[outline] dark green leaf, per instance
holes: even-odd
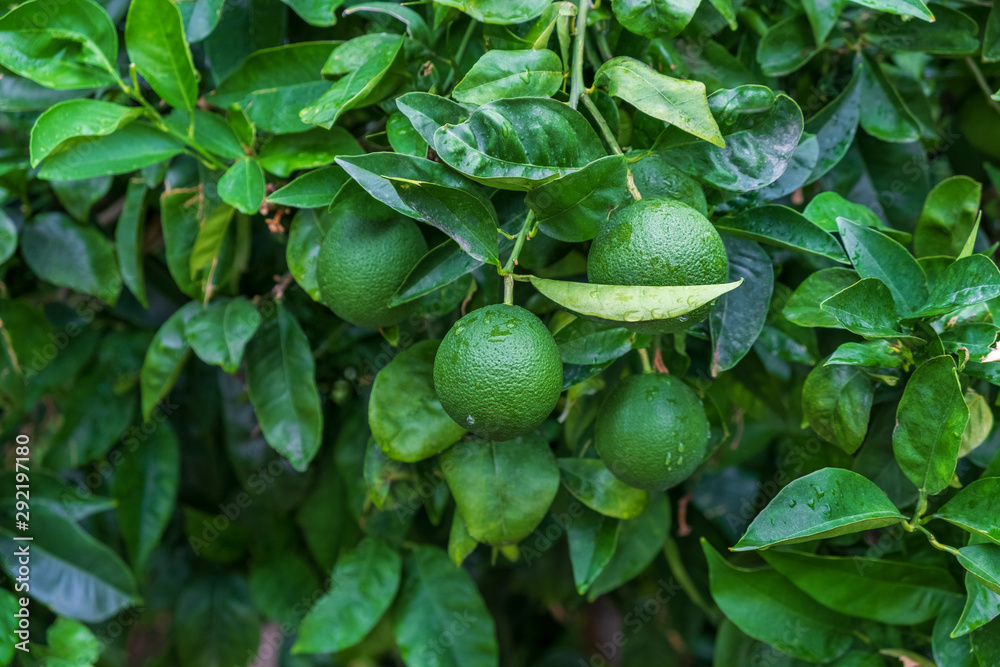
[[[343,168],[335,164],[329,166],[309,171],[299,176],[267,197],[268,202],[275,205],[304,209],[328,207],[332,202],[336,194],[349,179]]]
[[[850,0],[855,4],[886,12],[903,16],[913,16],[928,21],[934,21],[934,16],[922,0]]]
[[[535,213],[539,228],[545,234],[560,241],[575,242],[590,240],[595,237],[602,224],[606,222],[610,211],[619,205],[628,195],[626,183],[627,163],[623,156],[609,156],[592,162],[578,171],[570,173],[535,188],[525,196],[525,203]]]
[[[314,300],[319,301],[321,297],[316,273],[318,257],[323,237],[333,219],[332,215],[309,209],[304,209],[297,212],[291,223],[286,251],[286,260],[289,270],[297,282],[309,295]]]
[[[395,152],[420,157],[427,157],[428,144],[418,133],[409,119],[402,112],[396,111],[389,116],[386,127],[387,137],[391,146]]]
[[[498,99],[518,97],[550,97],[559,89],[563,81],[563,70],[561,61],[555,53],[546,49],[530,49],[526,50],[493,50],[485,53],[452,91],[452,96],[457,102],[481,105]]]
[[[898,242],[879,232],[841,217],[836,219],[842,240],[852,264],[862,278],[876,278],[887,286],[893,297],[897,311],[905,316],[919,309],[927,301],[928,293],[924,271],[909,252]]]
[[[345,0],[281,0],[290,7],[307,23],[314,26],[325,27],[334,25],[336,21],[336,10]]]
[[[211,34],[219,23],[225,4],[224,0],[182,0],[177,3],[184,20],[186,40],[191,43],[202,41]]]
[[[894,454],[902,470],[917,488],[930,494],[939,493],[949,485],[954,475],[963,431],[969,418],[969,409],[964,400],[953,357],[942,355],[925,362],[915,371],[906,384],[897,412],[897,423],[892,440]]]
[[[965,576],[965,586],[967,594],[966,603],[961,615],[950,632],[950,636],[957,637],[962,636],[990,622],[1000,614],[1000,594],[993,591],[984,585],[971,574],[967,572]]]
[[[440,463],[469,535],[477,541],[495,546],[515,544],[529,535],[543,519],[559,488],[559,471],[548,443],[535,433],[504,442],[497,442],[471,438],[458,443],[440,456]]]
[[[819,51],[810,38],[810,23],[805,15],[797,15],[778,22],[771,26],[758,43],[756,58],[765,76],[783,76],[794,72],[802,67]]]
[[[794,292],[785,305],[783,313],[788,320],[802,327],[819,327],[842,328],[840,322],[831,314],[821,308],[821,304],[828,298],[858,282],[859,276],[855,271],[838,267],[821,270],[809,275]]]
[[[917,317],[926,317],[945,314],[963,307],[990,300],[1000,296],[1000,271],[992,260],[983,255],[972,255],[955,261],[948,266],[935,282],[926,305],[913,315]]]
[[[399,554],[380,539],[367,537],[340,558],[332,572],[330,590],[316,602],[303,621],[293,648],[293,653],[327,653],[341,651],[360,642],[386,612],[395,596],[400,584],[402,564]]]
[[[766,205],[751,208],[741,213],[723,218],[716,223],[716,227],[724,234],[761,242],[781,247],[815,254],[845,264],[849,263],[848,257],[834,237],[791,208],[775,205]]]
[[[983,186],[978,182],[966,176],[955,176],[942,181],[933,188],[925,201],[913,239],[915,254],[919,257],[944,255],[959,257],[975,225]]]
[[[258,611],[254,608],[246,580],[232,573],[198,578],[184,587],[178,598],[175,611],[176,651],[181,662],[192,667],[212,667],[241,664],[247,661],[248,657],[256,655],[260,639],[260,624]]]
[[[184,147],[167,134],[143,122],[135,122],[127,125],[105,137],[83,138],[73,142],[72,146],[55,154],[50,154],[38,171],[38,177],[47,180],[74,180],[126,173],[166,160],[182,152]]]
[[[505,25],[525,22],[542,14],[549,4],[549,0],[437,0],[436,4],[457,8],[476,20],[484,23]]]
[[[794,480],[778,492],[768,505],[752,522],[743,536],[732,550],[737,551],[763,549],[780,544],[790,544],[837,536],[891,525],[907,520],[876,485],[861,475],[841,468],[824,468]]]
[[[469,533],[460,512],[454,511],[452,523],[449,535],[448,552],[449,557],[456,566],[461,566],[462,562],[474,551],[478,543]]]
[[[210,262],[213,249],[219,247],[214,243],[208,243],[211,238],[220,243],[222,235],[218,233],[219,224],[223,222],[228,225],[228,219],[217,218],[207,231],[213,232],[202,237],[199,216],[205,217],[204,204],[204,196],[198,189],[166,191],[161,197],[160,204],[161,221],[167,265],[170,273],[178,287],[187,296],[198,299],[202,297],[205,287],[205,282],[194,275],[192,257],[197,241],[201,235],[203,245],[199,253],[199,262],[203,264],[207,257]],[[214,207],[212,212],[233,212],[230,207]]]
[[[918,121],[909,109],[877,60],[868,53],[862,55],[864,66],[861,73],[860,89],[864,102],[861,106],[860,124],[867,133],[883,141],[902,143],[915,141],[920,138],[920,130]]]
[[[99,176],[94,178],[70,181],[50,181],[50,185],[57,199],[62,206],[73,218],[82,223],[88,223],[92,207],[107,195],[112,184],[112,176]]]
[[[4,213],[0,210],[0,264],[2,264],[12,257],[17,248],[18,242],[18,231],[12,220]]]
[[[898,329],[900,318],[896,311],[892,295],[888,288],[878,278],[866,278],[826,299],[820,304],[823,310],[833,315],[850,331],[870,339],[905,337]]]
[[[649,493],[626,485],[611,473],[600,459],[582,458],[560,458],[558,462],[563,484],[576,498],[592,509],[606,516],[621,519],[634,519],[642,513],[649,501]]]
[[[413,39],[421,41],[428,45],[432,44],[433,38],[422,16],[415,10],[398,4],[394,2],[363,2],[353,5],[344,11],[344,16],[349,16],[354,13],[367,13],[387,15],[403,23],[406,27],[406,34]]]
[[[185,35],[183,19],[177,5],[170,0],[133,0],[130,5],[125,28],[125,43],[128,55],[139,73],[145,78],[160,97],[173,107],[191,110],[195,108],[198,96],[198,76]]]
[[[841,344],[829,358],[825,361],[825,365],[845,365],[860,366],[870,368],[897,368],[913,362],[908,349],[899,343],[894,343],[884,339],[863,343],[856,343],[850,342]]]
[[[37,217],[22,229],[21,250],[26,263],[39,278],[55,285],[68,287],[77,291],[96,296],[110,304],[115,304],[121,291],[122,279],[114,253],[113,244],[95,227],[78,225],[62,213],[48,213]]]
[[[149,420],[157,404],[168,394],[176,382],[190,351],[190,347],[186,340],[184,333],[186,322],[200,310],[200,303],[190,302],[178,310],[160,327],[147,350],[143,364],[140,379],[143,420]]]
[[[483,264],[469,255],[455,241],[449,240],[427,252],[411,271],[388,303],[391,308],[422,297],[463,277]]]
[[[587,597],[591,602],[601,595],[617,588],[630,581],[648,568],[657,555],[662,552],[663,545],[671,529],[671,508],[667,496],[662,493],[655,493],[650,495],[649,503],[638,517],[621,522],[617,547],[610,561],[591,586]]]
[[[356,140],[344,129],[338,127],[326,130],[314,129],[308,132],[277,136],[266,143],[261,149],[259,156],[260,165],[268,172],[281,177],[288,177],[296,170],[325,166],[332,162],[336,157],[357,155],[364,153]]]
[[[634,333],[622,327],[614,327],[581,318],[578,318],[556,332],[554,338],[558,346],[560,357],[564,364],[574,364],[589,365],[600,364],[620,357],[632,349],[632,340]]]
[[[774,273],[770,257],[755,242],[723,237],[729,261],[728,277],[730,281],[746,281],[744,289],[723,294],[712,308],[709,319],[712,344],[712,357],[711,372],[713,376],[732,368],[747,354],[764,328],[768,313],[774,287]]]
[[[955,601],[945,607],[934,623],[931,640],[932,652],[937,667],[980,667],[978,657],[972,653],[971,638],[967,636],[954,638],[949,635],[956,624],[962,611],[961,603]],[[968,574],[966,579],[972,579]]]
[[[956,557],[965,569],[992,592],[1000,594],[1000,545],[993,543],[969,545],[960,549]]]
[[[841,12],[848,4],[847,0],[804,0],[803,9],[811,26],[814,39],[817,45],[823,44],[836,22]]]
[[[227,373],[236,373],[243,356],[245,347],[256,332],[261,322],[261,317],[255,306],[243,296],[211,303],[208,307],[193,314],[186,322],[184,328],[185,338],[197,356],[205,363],[221,366]]]
[[[979,48],[978,35],[978,26],[974,20],[960,11],[939,4],[927,5],[934,18],[934,23],[919,20],[903,21],[895,16],[884,14],[875,23],[868,35],[872,43],[887,52],[920,52],[939,55],[964,55],[975,53]]]
[[[853,454],[861,445],[866,435],[875,388],[874,383],[864,371],[853,366],[825,364],[815,367],[809,374],[803,387],[802,404],[804,418],[815,431],[826,440],[838,446],[849,454]]]
[[[572,520],[567,527],[567,536],[576,589],[579,595],[584,595],[611,560],[616,550],[621,522],[612,518],[582,507],[580,516]]]
[[[425,459],[446,449],[460,439],[465,431],[450,418],[441,406],[434,389],[433,376],[433,362],[440,341],[421,341],[400,353],[376,375],[368,410],[372,435],[388,457],[400,461],[413,462]]]
[[[439,128],[445,125],[459,125],[468,119],[470,112],[460,105],[440,96],[422,92],[409,92],[397,98],[396,103],[398,108],[411,122],[414,128],[429,145],[433,145],[435,134]]]
[[[851,80],[840,94],[805,123],[805,131],[815,135],[819,144],[819,158],[807,182],[813,182],[827,173],[843,159],[852,143],[858,128],[860,116],[860,85],[861,71],[859,67],[855,72]]]
[[[273,315],[268,314],[246,351],[246,373],[249,396],[268,444],[288,459],[296,470],[304,471],[318,450],[322,434],[322,412],[314,375],[314,362],[309,342],[296,319],[280,304]]]
[[[79,137],[96,137],[109,135],[143,115],[143,109],[136,107],[129,107],[96,100],[84,99],[74,99],[61,102],[50,107],[39,116],[32,128],[30,140],[30,153],[32,166],[36,166],[47,156],[72,147],[76,144]]]
[[[238,159],[223,175],[218,182],[218,193],[223,201],[245,214],[249,215],[257,213],[264,201],[266,184],[264,174],[258,161],[253,158]]]
[[[966,486],[934,513],[934,518],[939,518],[958,526],[969,532],[1000,544],[1000,529],[995,520],[991,509],[1000,493],[1000,477],[984,477]]]
[[[616,17],[623,27],[636,34],[650,38],[654,38],[661,35],[672,36],[679,34],[692,19],[699,5],[699,0],[615,0],[612,5]]]

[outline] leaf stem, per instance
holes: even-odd
[[[450,89],[456,78],[456,74],[467,49],[469,43],[477,25],[477,21],[470,18],[470,23],[466,30],[460,43],[454,59],[452,62],[452,67],[446,80],[443,87],[446,91]]]
[[[642,364],[644,374],[650,374],[654,372],[649,357],[647,350],[645,348],[641,348],[637,350]]]
[[[528,233],[531,229],[535,217],[534,212],[529,210],[521,229],[518,233],[516,238],[514,247],[504,267],[500,270],[500,274],[505,276],[512,273]]]
[[[586,35],[586,20],[591,0],[579,0],[578,7],[578,12],[575,22],[576,32],[572,65],[569,101],[570,107],[577,110],[580,97],[584,92],[583,69]]]
[[[921,525],[914,526],[915,530],[922,532],[934,548],[947,552],[953,555],[959,555],[959,550],[953,547],[940,543],[930,531]]]
[[[714,625],[718,625],[722,620],[720,611],[706,601],[691,579],[683,563],[676,543],[672,536],[668,536],[664,545],[664,554],[673,577],[688,595],[692,602],[702,610]]]
[[[1000,103],[993,99],[993,93],[977,64],[971,57],[967,56],[965,60],[969,68],[972,72],[980,88],[985,95],[988,103],[995,112],[1000,113]]]

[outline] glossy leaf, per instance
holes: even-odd
[[[455,87],[451,95],[457,102],[481,105],[498,99],[520,97],[551,97],[563,83],[563,70],[561,61],[555,53],[546,49],[529,49],[525,50],[493,50],[485,53]]]
[[[321,299],[317,275],[317,261],[323,237],[332,221],[332,216],[309,209],[303,209],[296,213],[291,223],[286,251],[286,260],[290,272],[298,285],[302,287],[313,300],[317,301]]]
[[[40,278],[55,285],[67,287],[99,298],[112,305],[117,301],[122,285],[122,280],[111,242],[95,227],[78,225],[62,213],[49,213],[39,216],[21,230],[21,252],[30,269]]]
[[[440,455],[440,464],[469,535],[477,541],[496,546],[516,543],[530,535],[543,519],[559,488],[559,471],[548,443],[537,434],[529,434],[504,442],[497,442],[474,438],[463,440]]]
[[[394,549],[378,538],[368,537],[338,559],[331,575],[331,589],[319,599],[302,622],[292,653],[327,653],[341,651],[360,642],[386,612],[399,589],[403,561]]]
[[[884,224],[873,211],[866,206],[849,201],[839,194],[832,191],[819,193],[809,201],[802,213],[805,217],[826,231],[831,232],[839,232],[838,218],[842,217],[854,223],[870,227],[878,227],[884,230],[887,229]]]
[[[901,21],[890,15],[883,15],[875,24],[870,35],[874,44],[888,52],[922,52],[941,55],[965,55],[976,52],[979,48],[978,27],[975,21],[960,11],[939,4],[927,5],[934,18],[933,24],[923,21]]]
[[[195,302],[190,302],[172,314],[157,331],[147,350],[143,364],[140,379],[143,420],[149,420],[157,404],[166,397],[176,382],[191,350],[184,334],[186,322],[197,313],[201,306]]]
[[[680,287],[622,286],[582,283],[545,279],[532,276],[529,281],[541,293],[565,308],[581,315],[593,316],[615,321],[632,322],[667,319],[681,316],[715,300],[720,296],[740,286],[742,281],[715,285]]]
[[[51,154],[43,162],[37,177],[47,180],[76,180],[131,172],[168,159],[182,152],[184,148],[170,136],[145,123],[139,122],[129,124],[107,136],[86,139],[78,142],[56,154]]]
[[[761,39],[757,48],[756,57],[763,73],[767,76],[783,76],[796,71],[805,65],[819,51],[810,38],[810,23],[805,15],[798,15],[780,21],[771,26]]]
[[[154,548],[158,545],[169,520],[175,508],[180,474],[180,452],[177,438],[168,421],[157,425],[152,433],[137,442],[135,448],[124,457],[113,479],[113,494],[118,503],[117,514],[127,551],[134,568],[138,573],[143,571]]]
[[[491,102],[480,107],[464,122],[453,126],[444,126],[436,130],[432,144],[442,160],[456,170],[485,185],[507,189],[527,191],[538,185],[579,169],[605,155],[596,133],[582,115],[563,103],[545,98],[517,98]],[[563,139],[554,141],[555,136]]]
[[[144,246],[146,214],[146,203],[147,187],[139,180],[130,180],[126,190],[122,211],[115,229],[115,244],[124,284],[144,307],[148,306],[145,288]]]
[[[205,215],[201,203],[203,196],[196,190],[174,190],[161,195],[160,206],[161,220],[167,265],[171,275],[180,290],[189,297],[199,299],[203,296],[204,284],[193,276],[191,260],[192,253],[200,231],[199,214]]]
[[[0,65],[43,86],[60,90],[92,88],[111,85],[119,80],[117,72],[118,46],[117,33],[113,22],[102,6],[90,0],[68,0],[55,11],[42,0],[30,0],[20,4],[0,18]],[[39,16],[42,20],[41,26],[34,22]]]
[[[945,608],[959,600],[958,587],[947,570],[937,567],[875,558],[819,556],[797,551],[768,550],[761,554],[766,561],[808,595],[828,608],[846,615],[896,625],[913,625],[936,618]]]
[[[811,662],[827,661],[843,655],[853,643],[850,618],[817,604],[805,593],[789,585],[787,579],[772,569],[745,569],[731,565],[702,538],[702,546],[708,561],[710,586],[712,597],[729,620],[750,636],[767,643],[793,657]]]
[[[549,4],[549,0],[437,0],[437,4],[456,8],[464,12],[474,19],[483,23],[505,25],[525,22],[542,14]]]
[[[622,327],[615,327],[600,323],[578,318],[562,328],[553,335],[559,350],[560,357],[564,364],[590,365],[603,363],[620,357],[632,349],[632,341],[634,333]]]
[[[897,412],[897,422],[892,441],[895,457],[903,471],[917,488],[930,494],[938,493],[946,488],[954,475],[963,431],[969,418],[969,410],[963,397],[954,360],[948,354],[930,359],[917,368],[906,384]]]
[[[855,4],[886,12],[896,14],[902,16],[911,16],[922,19],[926,21],[933,21],[934,17],[927,5],[921,0],[850,0]]]
[[[783,206],[767,205],[749,209],[741,213],[723,218],[716,223],[716,227],[725,234],[790,249],[803,251],[822,256],[844,264],[849,263],[848,257],[834,238],[794,210]]]
[[[463,277],[483,264],[469,255],[454,241],[449,240],[428,251],[407,276],[388,303],[391,308],[420,298]]]
[[[853,366],[828,364],[815,367],[809,374],[803,387],[802,408],[805,420],[822,438],[836,445],[849,454],[853,454],[862,444],[867,432],[870,413],[873,401],[875,385],[865,372]]]
[[[224,0],[183,0],[177,3],[184,19],[185,35],[188,42],[193,43],[202,41],[214,31],[220,21],[224,7]]]
[[[428,144],[420,135],[406,116],[397,110],[389,116],[386,127],[387,137],[391,146],[395,152],[420,157],[427,157]]]
[[[336,194],[349,179],[343,168],[335,164],[330,166],[312,170],[302,174],[286,185],[278,189],[266,198],[269,203],[277,205],[303,209],[327,207],[331,204]]]
[[[663,35],[672,36],[678,35],[692,19],[699,4],[698,0],[615,0],[612,6],[616,17],[623,27],[636,34],[651,38]]]
[[[928,295],[924,271],[912,256],[901,244],[885,235],[868,227],[864,227],[844,218],[837,218],[837,223],[843,242],[854,268],[862,278],[875,278],[882,282],[891,292],[898,312],[905,316],[919,309],[926,302]]]
[[[398,354],[390,363],[379,371],[374,382],[368,410],[369,422],[375,440],[389,458],[400,461],[413,462],[425,459],[446,449],[460,439],[466,431],[450,418],[442,407],[434,389],[433,378],[433,363],[440,341],[421,341]]]
[[[951,637],[960,637],[981,627],[1000,615],[1000,594],[987,587],[971,574],[967,572],[965,576],[965,586],[967,594],[966,602],[961,614],[950,633]]]
[[[173,107],[191,110],[195,108],[198,96],[198,76],[185,35],[183,19],[177,5],[170,0],[135,0],[130,4],[125,29],[125,44],[129,57],[139,73],[145,78],[160,97]]]
[[[704,83],[676,79],[659,73],[640,61],[622,55],[604,63],[595,75],[595,85],[606,85],[611,95],[623,99],[650,116],[667,122],[684,131],[719,147],[725,147],[726,143],[709,108]]]
[[[298,16],[307,23],[314,26],[323,27],[334,25],[336,21],[336,10],[345,0],[281,0],[293,9]]]
[[[960,549],[956,557],[964,568],[983,585],[993,592],[1000,594],[1000,545],[991,543],[966,546]]]
[[[344,11],[344,16],[349,16],[354,13],[369,13],[386,15],[403,23],[406,27],[406,34],[413,39],[421,41],[430,46],[433,38],[420,13],[413,9],[393,2],[363,2],[353,5]]]
[[[340,156],[360,155],[363,151],[353,136],[342,128],[337,127],[329,130],[314,129],[307,132],[277,136],[266,143],[261,149],[258,157],[260,166],[270,173],[283,177],[288,177],[296,170],[325,166]]]
[[[560,458],[558,462],[563,484],[576,498],[592,509],[606,516],[618,519],[634,519],[642,513],[649,501],[648,492],[630,487],[616,478],[600,459],[580,458]]]
[[[1000,490],[1000,477],[984,477],[963,488],[933,514],[934,518],[942,519],[962,528],[969,532],[996,543],[1000,545],[1000,529],[993,517],[990,510]]]
[[[942,255],[958,257],[962,251],[975,225],[982,189],[981,184],[967,176],[956,176],[944,180],[933,188],[925,201],[913,239],[915,254],[919,257]]]
[[[409,119],[414,128],[429,145],[433,146],[435,134],[439,128],[445,125],[457,125],[466,121],[471,113],[466,108],[452,101],[442,97],[422,92],[409,92],[396,99],[398,109]]]
[[[253,405],[264,436],[269,445],[288,459],[296,470],[304,471],[319,449],[322,433],[322,411],[314,377],[314,362],[309,342],[297,321],[284,307],[278,306],[275,313],[265,319],[246,351],[246,377],[250,400]]]
[[[841,344],[825,362],[825,365],[845,365],[860,366],[870,368],[894,368],[901,367],[912,361],[907,348],[900,344],[883,339],[862,343],[854,343],[850,342]]]
[[[913,315],[923,317],[945,314],[963,307],[990,300],[1000,296],[1000,271],[992,260],[982,255],[973,255],[955,261],[948,266],[935,282],[926,305]]]
[[[732,368],[749,352],[765,325],[774,287],[774,273],[771,258],[755,242],[725,237],[724,242],[729,262],[728,277],[730,281],[745,281],[744,289],[723,294],[712,308],[709,318],[712,347],[712,359],[711,372],[713,376]]]
[[[592,162],[579,171],[570,173],[535,188],[525,196],[525,202],[535,214],[541,231],[551,237],[562,241],[575,242],[593,239],[611,211],[627,197],[626,178],[627,164],[622,156],[609,156]]]
[[[583,507],[581,515],[572,521],[567,528],[567,537],[576,588],[579,595],[584,595],[612,558],[617,546],[620,525],[620,521]]]
[[[218,194],[225,202],[245,214],[251,215],[256,213],[264,201],[266,185],[264,175],[259,162],[252,158],[244,158],[236,161],[221,177],[218,184]]]
[[[184,324],[184,336],[194,352],[204,363],[220,366],[228,373],[236,373],[242,359],[246,345],[255,334],[261,322],[261,317],[255,306],[243,296],[231,299],[213,302],[206,308],[191,315]]]
[[[859,474],[839,468],[824,468],[794,480],[782,489],[753,521],[732,551],[765,549],[780,544],[793,544],[889,526],[907,520],[874,483]]]
[[[39,116],[32,128],[30,143],[31,166],[36,166],[47,156],[72,147],[78,137],[96,137],[109,135],[142,115],[143,109],[136,107],[129,107],[96,100],[84,99],[75,99],[61,102],[50,107]]]
[[[916,141],[920,138],[919,122],[909,109],[877,60],[868,54],[863,54],[864,65],[860,82],[861,96],[864,102],[861,106],[860,124],[867,133],[883,141],[901,143]]]
[[[870,339],[879,338],[892,338],[905,336],[899,330],[899,319],[891,293],[887,287],[878,278],[866,278],[824,300],[821,305],[822,309],[835,317],[850,331]]]
[[[188,136],[193,127],[194,142],[211,152],[228,160],[242,159],[247,156],[243,145],[237,136],[234,127],[220,115],[197,109],[190,113],[177,108],[163,119],[165,124],[180,136]]]
[[[422,545],[415,547],[406,559],[403,586],[393,610],[393,622],[395,637],[404,661],[409,667],[497,667],[499,661],[494,622],[472,580],[466,572],[454,565],[444,552],[434,547]],[[437,640],[448,632],[453,639],[447,645]],[[457,620],[465,631],[460,633],[449,630]]]
[[[809,327],[823,327],[842,328],[839,320],[830,313],[821,308],[821,304],[829,297],[858,282],[859,276],[855,271],[838,267],[821,270],[809,275],[794,292],[785,305],[783,313],[788,320],[800,326]]]
[[[827,173],[842,160],[847,153],[855,137],[860,119],[861,70],[858,69],[844,89],[838,96],[807,121],[804,127],[805,131],[815,135],[819,145],[819,158],[807,182],[813,182]]]

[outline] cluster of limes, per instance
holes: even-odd
[[[563,367],[555,341],[542,320],[520,306],[499,304],[476,309],[456,322],[441,343],[434,364],[434,384],[443,409],[455,422],[478,436],[496,441],[511,440],[536,428],[552,413],[563,389]],[[629,376],[615,385],[601,408],[595,424],[594,446],[610,470],[625,483],[644,489],[667,489],[686,479],[701,462],[707,449],[709,426],[702,403],[688,385],[674,375],[655,373]],[[682,203],[667,199],[643,199],[615,210],[592,243],[588,258],[588,278],[591,283],[626,285],[698,285],[722,283],[727,279],[728,264],[725,249],[716,230],[701,213]],[[317,276],[323,302],[345,321],[377,329],[401,323],[412,311],[412,303],[390,308],[387,302],[428,248],[417,225],[406,217],[372,220],[353,212],[340,218],[324,238],[318,260]],[[708,305],[679,318],[620,324],[640,333],[676,332],[708,317]]]

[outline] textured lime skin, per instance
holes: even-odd
[[[616,385],[602,406],[596,420],[594,443],[599,455],[612,473],[626,484],[640,489],[663,490],[671,488],[688,478],[701,462],[706,453],[709,433],[709,425],[701,401],[685,383],[674,376],[660,373],[628,376]]]
[[[563,367],[556,345],[549,331],[537,316],[520,307],[500,304],[487,306],[470,313],[458,321],[444,338],[435,358],[434,381],[437,394],[445,410],[457,423],[478,436],[497,441],[509,440],[533,430],[552,412],[562,391]]]
[[[427,251],[427,245],[416,223],[408,218],[370,219],[352,212],[338,219],[324,237],[317,261],[317,276],[322,302],[339,317],[355,325],[376,329],[401,323],[412,311],[414,301],[391,309],[386,304],[414,266]]]
[[[617,285],[670,286],[686,286],[716,284],[727,282],[728,259],[720,236],[708,219],[695,209],[681,202],[669,199],[652,198],[640,200],[615,211],[593,241],[588,255],[588,280],[592,283]],[[643,333],[664,333],[682,330],[706,319],[711,307],[707,304],[681,317],[664,320],[616,324]]]

